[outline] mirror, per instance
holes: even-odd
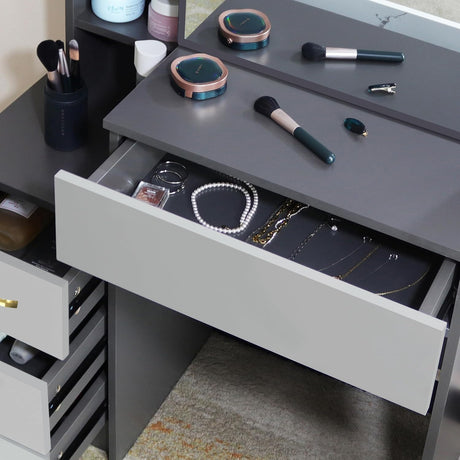
[[[322,0],[296,0],[302,3],[384,28],[416,38],[427,41],[438,46],[444,47],[460,52],[460,44],[458,40],[458,31],[460,27],[460,8],[455,0],[441,0],[435,3],[422,0],[399,0],[395,3],[384,0],[359,0],[352,2],[332,1],[326,2]],[[183,23],[182,40],[194,40],[190,35],[226,0],[180,0],[183,5],[181,18],[185,18]]]
[[[316,0],[180,0],[179,44],[191,50],[216,56],[228,63],[235,64],[372,111],[460,140],[460,127],[457,122],[460,93],[451,91],[457,86],[460,72],[460,24],[441,18],[437,18],[382,0],[356,0],[352,2]],[[218,16],[224,10],[250,8],[263,12],[270,20],[272,28],[268,46],[261,49],[241,51],[229,48],[219,40],[217,32]],[[309,62],[302,56],[301,47],[304,42],[314,42],[324,46],[356,49],[400,51],[407,57],[402,64],[353,61],[335,61]],[[397,84],[397,96],[383,95],[375,96],[367,90],[370,85],[393,82]],[[442,110],[433,110],[434,106],[442,104]]]

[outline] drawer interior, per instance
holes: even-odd
[[[15,340],[13,337],[7,336],[0,344],[0,360],[10,366],[18,369],[36,378],[41,379],[57,360],[57,359],[41,351],[37,351],[35,355],[31,360],[24,364],[20,364],[11,359],[9,354]]]
[[[58,261],[56,258],[55,227],[53,219],[39,234],[39,235],[24,248],[14,251],[3,251],[7,254],[22,260],[36,267],[63,278],[70,269],[68,265]]]
[[[13,251],[1,251],[7,255],[23,261],[32,266],[45,271],[53,275],[66,280],[69,284],[69,300],[75,299],[79,296],[80,292],[89,281],[91,276],[73,269],[68,265],[57,260],[56,255],[56,240],[54,216],[52,216],[48,224],[28,245],[21,249]]]
[[[256,212],[245,230],[231,236],[293,261],[414,309],[420,309],[441,266],[446,263],[441,256],[322,211],[257,187],[258,203]],[[101,178],[101,183],[131,196],[140,180],[157,185],[168,186],[157,179],[158,165],[168,161],[179,163],[186,168],[187,174],[183,189],[170,195],[164,206],[165,210],[193,221],[197,222],[191,203],[191,195],[197,188],[209,183],[235,183],[246,186],[236,179],[183,159],[166,154],[136,177],[127,178],[119,169],[124,167],[122,160]],[[245,205],[244,195],[225,188],[202,192],[197,198],[200,216],[210,225],[219,226],[238,227],[240,217]],[[438,300],[438,305],[431,315],[437,316],[446,297]],[[453,272],[456,266],[451,264],[443,269]],[[170,186],[172,191],[176,191],[177,186]]]

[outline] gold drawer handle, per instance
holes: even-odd
[[[16,300],[4,299],[0,298],[0,307],[11,308],[17,308],[18,306],[18,301]]]

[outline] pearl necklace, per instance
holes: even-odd
[[[252,194],[252,198],[248,190],[242,185],[224,182],[219,182],[206,184],[194,190],[191,196],[192,209],[198,222],[205,227],[224,234],[234,234],[242,232],[247,228],[257,209],[258,205],[258,194],[256,188],[251,184],[245,181],[241,182],[249,189]],[[226,189],[238,191],[244,195],[246,202],[246,204],[239,221],[240,223],[239,227],[234,228],[213,226],[205,221],[201,216],[198,210],[197,198],[202,192],[213,190],[218,190],[220,189]]]

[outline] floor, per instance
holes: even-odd
[[[420,460],[430,418],[415,413],[356,388],[228,335],[214,331],[204,346],[126,455],[125,460],[229,460],[233,459],[256,460],[312,460],[323,459],[346,460]],[[93,448],[84,455],[84,460],[105,460],[105,453]]]

